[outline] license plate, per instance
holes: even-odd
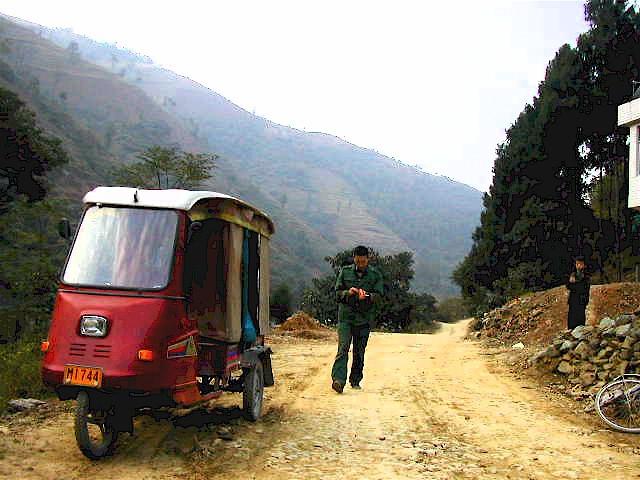
[[[102,383],[102,378],[103,374],[101,369],[96,368],[68,365],[64,367],[64,384],[94,387],[99,388]]]

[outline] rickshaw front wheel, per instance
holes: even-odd
[[[259,361],[251,367],[245,378],[243,394],[243,409],[245,418],[253,422],[257,421],[260,417],[262,412],[262,408],[264,388],[264,378],[262,362]]]
[[[96,460],[112,453],[117,439],[118,434],[109,420],[108,411],[92,408],[89,395],[86,391],[81,391],[77,397],[77,403],[75,421],[75,435],[78,446],[83,454],[92,460]]]

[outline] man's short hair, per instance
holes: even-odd
[[[365,246],[359,245],[354,248],[353,253],[354,256],[369,256],[369,249]]]
[[[574,257],[574,261],[578,261],[585,262],[585,257],[582,255],[578,255]]]

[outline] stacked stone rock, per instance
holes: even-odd
[[[580,384],[594,393],[606,382],[624,373],[637,373],[640,369],[640,317],[628,313],[612,318],[604,317],[597,326],[579,326],[572,330],[563,332],[557,336],[549,347],[530,358],[530,364],[553,370],[568,376],[569,383]]]
[[[482,318],[477,321],[474,326],[474,330],[484,330],[488,336],[503,338],[504,337],[510,338],[516,336],[520,336],[525,331],[527,331],[531,324],[535,323],[537,318],[544,313],[544,305],[538,305],[532,304],[530,297],[523,297],[514,299],[502,306],[484,314]]]

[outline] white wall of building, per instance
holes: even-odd
[[[629,185],[628,208],[640,208],[640,142],[639,132],[640,126],[640,98],[633,100],[618,107],[618,126],[626,126],[630,128],[629,161]]]

